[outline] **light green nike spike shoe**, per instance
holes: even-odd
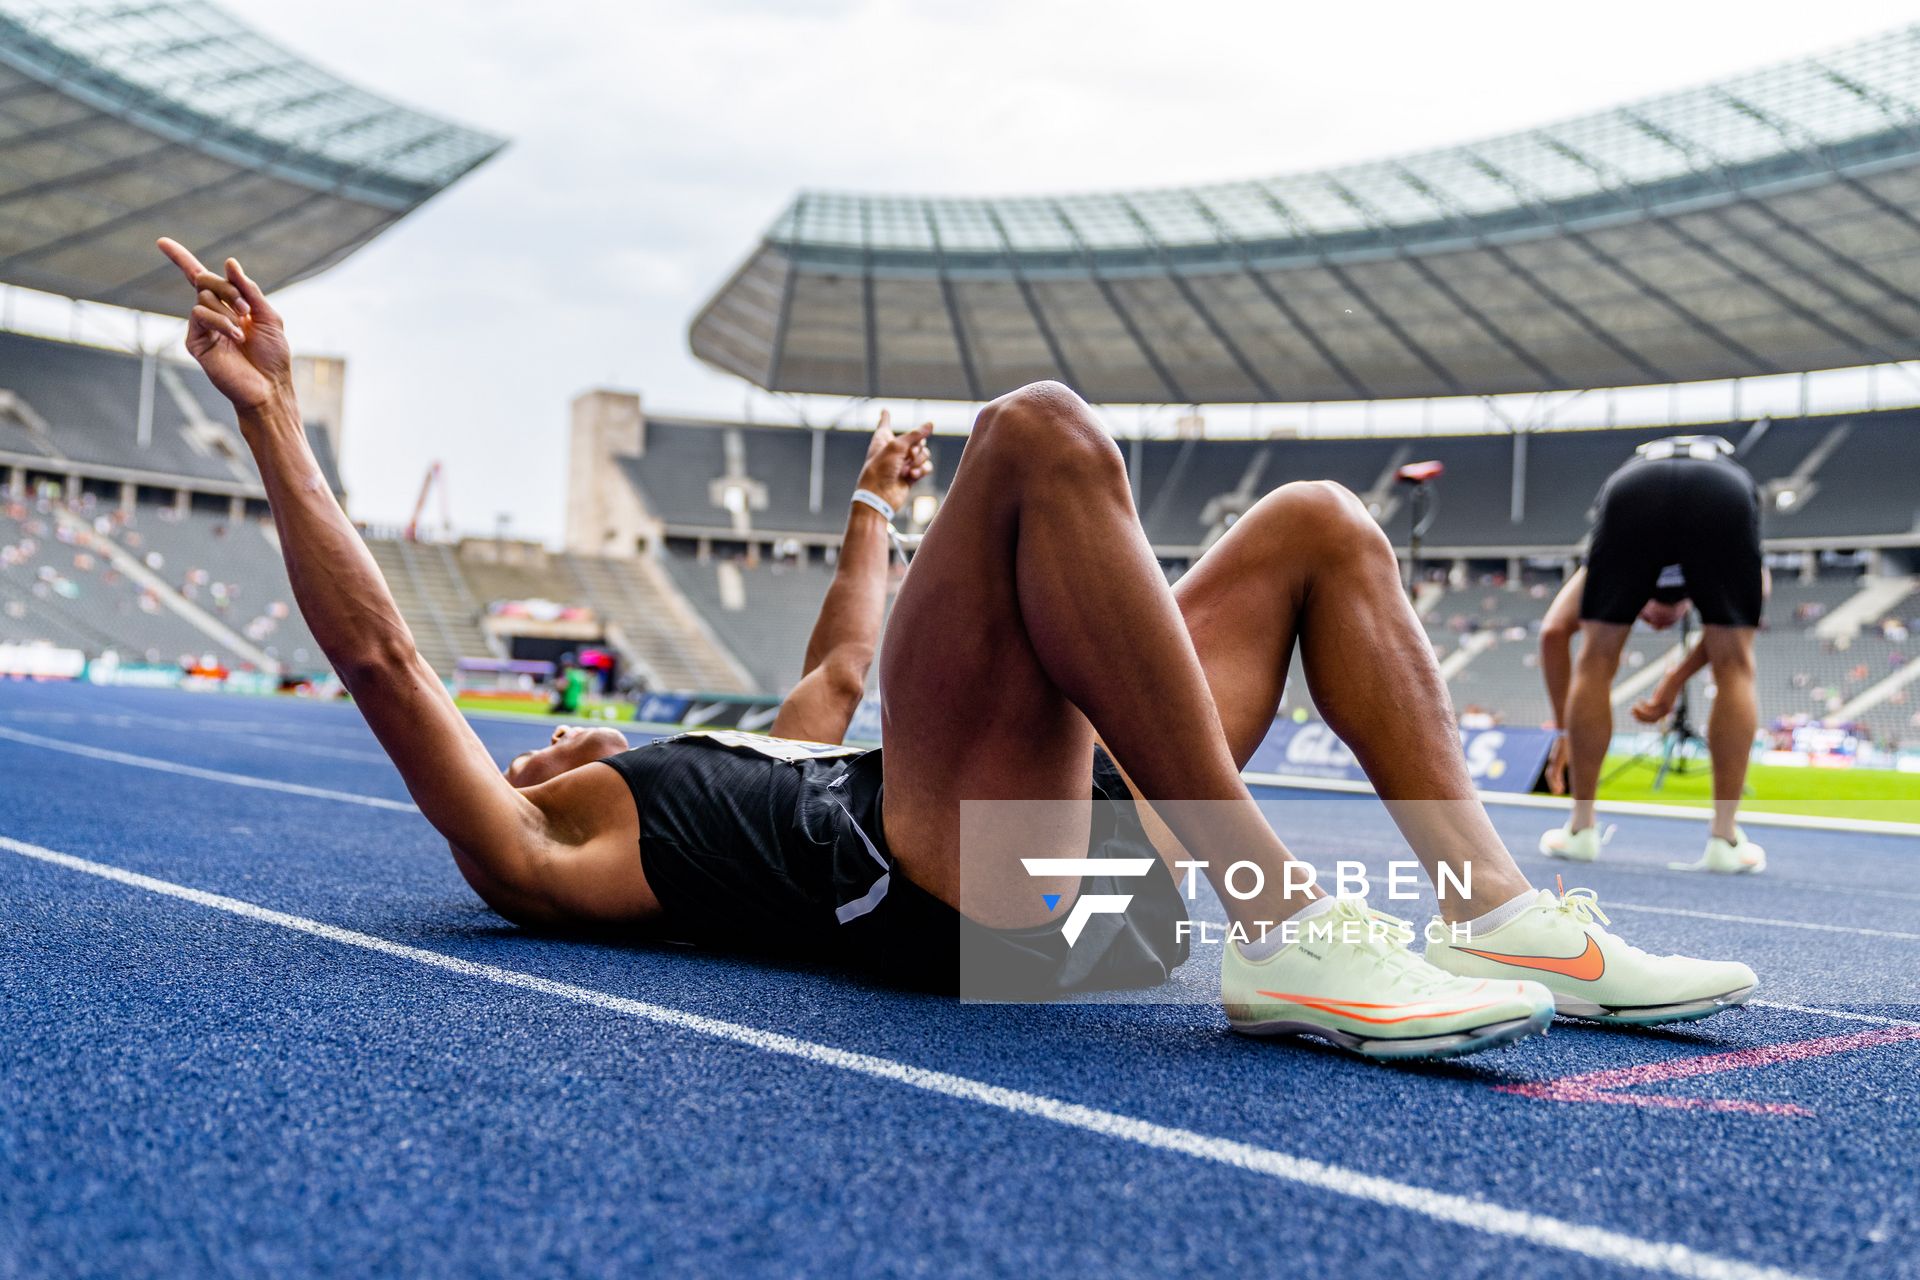
[[[1553,1017],[1553,997],[1544,985],[1526,978],[1458,978],[1441,971],[1410,952],[1411,925],[1367,908],[1361,900],[1344,898],[1299,929],[1299,937],[1262,961],[1248,961],[1232,941],[1223,946],[1222,997],[1231,1026],[1250,1036],[1312,1036],[1371,1059],[1446,1058],[1493,1048],[1545,1030]]]
[[[1535,904],[1502,926],[1464,941],[1455,939],[1452,929],[1437,920],[1427,926],[1426,960],[1455,976],[1504,980],[1533,979],[1551,989],[1559,1014],[1609,1023],[1640,1025],[1697,1020],[1745,1002],[1758,984],[1753,972],[1745,963],[1653,955],[1631,945],[1602,926],[1610,922],[1590,889],[1574,889],[1560,895],[1542,890]]]

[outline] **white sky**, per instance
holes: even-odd
[[[573,0],[564,6],[520,0],[228,0],[249,22],[313,60],[392,98],[509,136],[508,150],[337,269],[282,296],[296,348],[349,358],[345,472],[357,517],[403,520],[429,462],[444,460],[456,526],[481,531],[509,511],[517,534],[557,537],[562,525],[567,406],[574,393],[599,384],[639,390],[652,409],[739,415],[749,398],[744,383],[701,366],[687,351],[686,324],[797,190],[806,186],[897,192],[1014,193],[1245,178],[1340,163],[1519,128],[1812,52],[1920,17],[1920,5],[1864,0],[1833,4],[1618,0],[1605,6],[1521,2],[1346,4],[1217,0]]]

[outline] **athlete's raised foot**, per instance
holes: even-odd
[[[1410,951],[1411,928],[1352,899],[1336,899],[1298,924],[1299,937],[1261,960],[1248,960],[1235,942],[1223,946],[1222,999],[1233,1029],[1251,1036],[1309,1036],[1361,1055],[1379,1059],[1425,1059],[1455,1057],[1497,1047],[1546,1030],[1554,1013],[1554,997],[1541,983],[1528,979],[1455,978]]]
[[[1440,922],[1428,925],[1427,961],[1450,973],[1469,978],[1537,980],[1551,991],[1558,1014],[1608,1023],[1648,1025],[1700,1019],[1746,1002],[1758,983],[1753,971],[1744,963],[1647,954],[1601,926],[1610,923],[1591,889],[1573,889],[1559,895],[1543,889],[1534,905],[1501,926],[1467,940],[1456,940]]]

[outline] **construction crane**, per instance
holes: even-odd
[[[440,527],[443,531],[452,529],[448,500],[447,488],[443,475],[442,463],[436,459],[429,467],[424,477],[412,515],[405,529],[404,537],[409,541],[418,541],[420,520],[425,511],[429,497],[438,483]]]

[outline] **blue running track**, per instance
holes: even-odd
[[[1647,948],[1746,958],[1762,976],[1761,1003],[1683,1028],[1622,1032],[1562,1021],[1547,1038],[1445,1065],[1388,1068],[1308,1045],[1245,1042],[1225,1030],[1204,960],[1177,975],[1178,1002],[1031,1007],[962,1005],[816,972],[694,952],[533,936],[505,924],[474,899],[350,706],[14,683],[0,694],[0,1277],[411,1275],[856,1275],[1213,1276],[1920,1275],[1920,839],[1756,827],[1773,864],[1764,877],[1731,880],[1666,872],[1667,860],[1698,856],[1702,825],[1661,818],[1626,819],[1602,863],[1578,870],[1622,931]],[[1274,821],[1317,864],[1405,856],[1370,797],[1271,792]],[[1565,869],[1531,854],[1544,814],[1500,807],[1493,817],[1538,883]],[[476,726],[500,760],[545,739],[541,724],[485,719]],[[1544,1097],[1509,1090],[1586,1075]]]

